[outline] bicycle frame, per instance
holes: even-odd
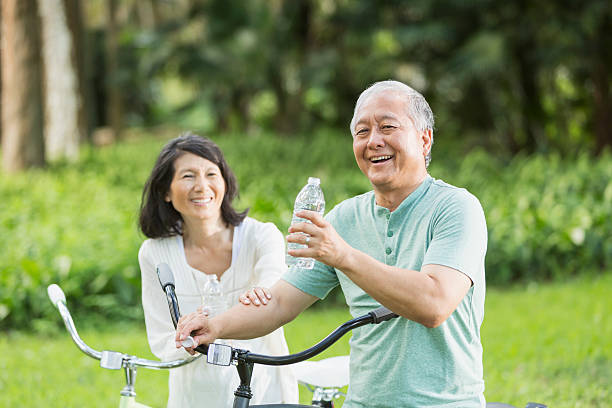
[[[58,285],[52,284],[47,288],[48,295],[52,303],[58,310],[63,320],[65,326],[76,346],[85,354],[99,361],[102,368],[114,370],[124,369],[126,384],[120,393],[119,408],[147,408],[149,407],[136,401],[135,382],[138,367],[142,367],[156,370],[176,368],[190,363],[201,357],[199,356],[165,362],[145,359],[135,356],[119,352],[106,350],[102,351],[95,350],[89,346],[80,338],[69,310],[66,304],[66,298],[64,293]]]

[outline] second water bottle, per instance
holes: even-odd
[[[216,275],[207,275],[207,280],[204,286],[204,291],[203,295],[204,299],[203,309],[208,311],[208,316],[212,317],[222,313],[228,308],[224,298],[221,284]]]

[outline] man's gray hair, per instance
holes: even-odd
[[[423,96],[418,92],[409,86],[401,82],[392,80],[387,80],[375,83],[362,92],[355,105],[353,116],[350,125],[351,134],[355,136],[356,116],[358,111],[369,98],[379,93],[386,91],[392,91],[397,93],[400,97],[405,98],[409,118],[411,119],[416,129],[422,131],[427,130],[431,130],[431,145],[433,145],[434,115],[429,105]],[[431,160],[431,147],[425,159],[426,168]]]

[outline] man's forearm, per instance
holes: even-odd
[[[281,280],[270,289],[272,296],[268,304],[259,306],[238,304],[226,312],[211,319],[211,325],[215,326],[219,338],[228,339],[248,339],[262,336],[268,334],[292,320],[300,313],[314,302],[317,298],[306,294],[284,281]]]
[[[264,306],[244,305],[240,303],[233,307],[225,313],[211,319],[211,324],[218,327],[219,338],[226,339],[249,339],[263,336],[270,333],[280,327],[285,323],[285,319],[279,312],[280,307],[277,301],[273,298]]]
[[[470,287],[471,282],[469,278],[460,272],[440,265],[425,265],[421,271],[409,270],[383,264],[363,252],[353,249],[340,269],[357,285],[382,304],[402,316],[430,327],[435,327],[443,322],[454,311],[458,304]]]

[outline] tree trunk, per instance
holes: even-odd
[[[595,148],[597,153],[601,153],[606,146],[612,146],[612,100],[610,94],[610,87],[609,68],[612,63],[612,53],[610,46],[612,39],[612,17],[609,13],[604,16],[601,24],[599,25],[598,34],[593,40],[595,44],[594,51],[592,58],[593,105],[594,112],[593,116],[594,124],[595,141],[596,143]]]
[[[2,2],[0,2],[0,145],[1,147],[2,139],[2,129],[1,122],[2,102],[2,51],[1,53],[2,47],[1,39],[2,37]]]
[[[39,7],[42,20],[45,98],[46,103],[45,142],[46,157],[48,161],[63,159],[74,160],[78,158],[80,140],[85,139],[86,130],[84,116],[84,108],[79,73],[78,54],[76,50],[77,43],[69,27],[67,1],[63,0],[44,0],[39,2]]]
[[[2,132],[3,168],[8,172],[14,172],[34,166],[42,166],[44,162],[43,113],[41,77],[40,36],[36,0],[2,0],[2,65]]]
[[[64,0],[66,11],[68,25],[73,41],[73,49],[72,56],[77,74],[78,88],[81,104],[78,115],[78,122],[82,137],[80,141],[81,143],[89,141],[92,127],[92,121],[89,114],[90,110],[88,106],[90,90],[88,84],[86,71],[87,67],[86,60],[87,60],[86,33],[84,26],[83,15],[81,0]]]
[[[520,35],[521,39],[514,45],[514,53],[518,66],[518,79],[522,98],[520,110],[521,111],[523,131],[525,135],[525,140],[522,147],[530,152],[543,151],[547,149],[547,141],[544,129],[545,125],[545,113],[542,105],[540,91],[537,81],[537,75],[538,67],[536,62],[529,54],[530,40],[524,35]]]
[[[157,0],[140,0],[135,3],[135,5],[137,12],[141,27],[148,29],[154,29],[157,27],[159,20],[159,12],[157,8]]]
[[[107,0],[107,23],[106,46],[106,86],[107,92],[106,105],[107,121],[113,132],[115,138],[120,138],[123,125],[123,110],[122,97],[118,77],[119,70],[118,51],[117,7],[117,0]]]
[[[1,53],[2,47],[1,41],[2,33],[2,2],[0,2],[0,145],[1,147],[2,139],[2,129],[1,122],[2,102],[2,51]]]
[[[284,64],[292,68],[284,72],[279,68],[281,76],[273,86],[277,96],[278,108],[276,123],[276,130],[282,134],[291,135],[301,131],[305,116],[304,107],[304,68],[312,43],[312,32],[313,6],[311,0],[302,0],[295,2],[285,2],[283,12],[291,23],[288,32],[284,33],[290,40],[295,54]],[[295,77],[290,78],[291,74]]]

